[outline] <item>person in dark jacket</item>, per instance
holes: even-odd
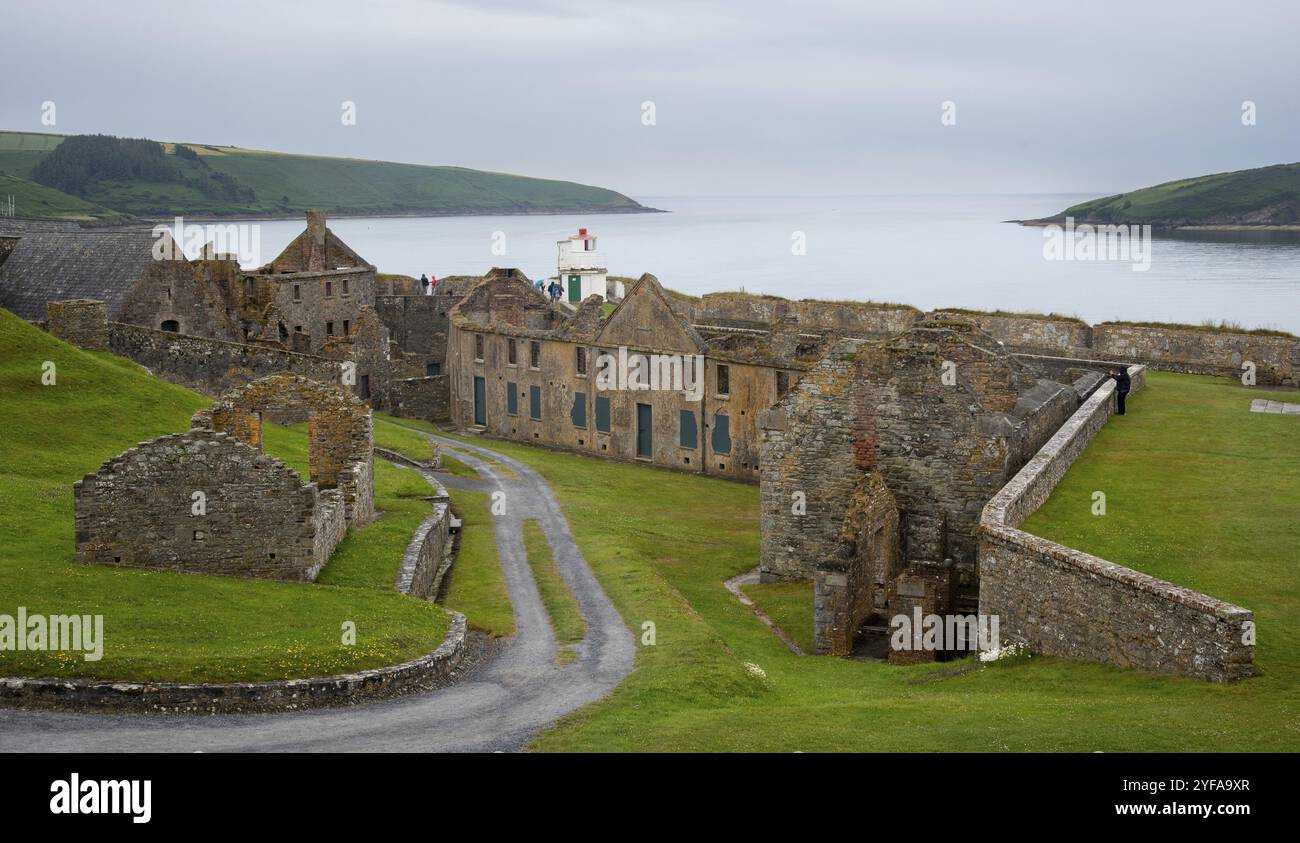
[[[1118,415],[1125,415],[1125,403],[1126,397],[1131,388],[1131,379],[1128,373],[1127,367],[1122,367],[1117,370],[1113,370],[1108,372],[1107,376],[1116,381],[1117,411]]]

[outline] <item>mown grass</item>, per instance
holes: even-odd
[[[814,651],[813,624],[814,620],[812,583],[808,582],[775,582],[771,583],[758,583],[742,586],[741,590],[788,636],[808,655]]]
[[[1175,561],[1131,552],[1122,559],[1158,575],[1187,576],[1185,584],[1254,608],[1260,621],[1259,677],[1227,686],[1041,657],[980,665],[964,660],[965,672],[927,666],[908,667],[793,654],[721,585],[724,580],[756,565],[758,554],[758,494],[752,486],[478,438],[472,439],[530,464],[547,478],[562,506],[581,550],[639,642],[645,620],[655,624],[655,645],[638,645],[635,670],[606,700],[568,716],[536,739],[534,750],[966,751],[1211,751],[1300,749],[1300,667],[1294,640],[1300,622],[1293,601],[1300,573],[1279,560],[1294,558],[1296,520],[1295,417],[1249,415],[1247,399],[1264,395],[1202,379],[1154,373],[1150,390],[1134,394],[1129,415],[1111,420],[1097,444],[1100,451],[1146,450],[1145,459],[1128,465],[1107,484],[1113,507],[1141,506],[1146,512],[1125,541],[1144,548],[1153,525],[1182,509],[1181,498],[1214,500],[1216,488],[1253,489],[1228,508],[1204,507],[1183,549],[1190,554],[1179,571]],[[1217,476],[1197,465],[1219,453],[1232,433],[1203,435],[1230,419],[1233,426],[1267,422],[1230,452],[1247,449],[1276,464],[1217,462]],[[1217,389],[1240,397],[1202,409],[1197,398]],[[1138,427],[1144,414],[1159,412],[1165,422],[1150,433]],[[765,677],[747,671],[746,661],[762,667]],[[1235,543],[1252,532],[1261,536],[1251,544]],[[1068,475],[1059,494],[1067,494],[1075,481]],[[1220,561],[1219,549],[1238,548]]]
[[[375,470],[375,501],[378,517],[369,524],[350,530],[322,570],[318,579],[319,584],[393,590],[402,557],[416,529],[431,514],[432,506],[425,498],[433,491],[427,481],[413,469],[400,467],[377,457],[374,462]]]
[[[427,462],[433,459],[435,451],[433,443],[425,437],[406,428],[376,417],[373,426],[375,445],[395,451],[416,462]]]
[[[538,587],[540,597],[548,613],[557,641],[561,646],[558,657],[561,662],[571,661],[575,652],[568,646],[584,639],[587,630],[586,623],[576,598],[564,581],[554,561],[551,548],[539,524],[533,518],[523,522],[523,541],[529,564]]]
[[[504,573],[497,549],[489,495],[483,492],[455,489],[448,489],[453,511],[463,522],[458,553],[449,573],[449,582],[444,603],[447,608],[463,612],[470,627],[498,637],[513,636],[516,627]]]
[[[0,651],[0,675],[49,675],[139,680],[206,681],[254,680],[329,675],[404,661],[433,650],[442,640],[448,623],[446,613],[433,604],[380,589],[285,583],[74,564],[72,483],[136,442],[188,429],[191,413],[211,403],[208,398],[151,377],[125,358],[73,349],[0,309],[0,557],[0,612],[13,615],[21,605],[31,613],[104,615],[104,658],[88,663],[77,653]],[[305,472],[306,442],[296,431],[268,427],[266,448]],[[342,626],[347,620],[357,624],[357,645],[342,645]],[[55,363],[57,378],[54,386],[41,385],[43,362]]]

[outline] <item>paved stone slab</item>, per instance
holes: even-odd
[[[1255,399],[1251,401],[1250,412],[1261,413],[1292,414],[1300,414],[1300,403],[1281,402],[1265,399]]]

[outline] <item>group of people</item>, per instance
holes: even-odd
[[[543,279],[538,279],[535,283],[536,289],[540,292],[545,292],[550,298],[552,302],[557,302],[565,292],[563,287],[557,278],[552,280],[549,285],[544,285]]]
[[[536,280],[535,285],[536,289],[549,295],[552,302],[558,302],[563,295],[565,290],[558,278],[551,280],[550,285],[545,285],[542,279]],[[424,295],[434,295],[437,282],[436,276],[422,274],[419,280]]]

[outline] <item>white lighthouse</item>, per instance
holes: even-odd
[[[609,284],[603,258],[597,250],[596,237],[585,228],[580,228],[577,234],[558,242],[558,278],[565,291],[564,296],[567,301],[575,304],[594,294],[606,301],[611,297],[621,299],[624,293],[622,283]],[[610,285],[617,289],[607,289]]]

